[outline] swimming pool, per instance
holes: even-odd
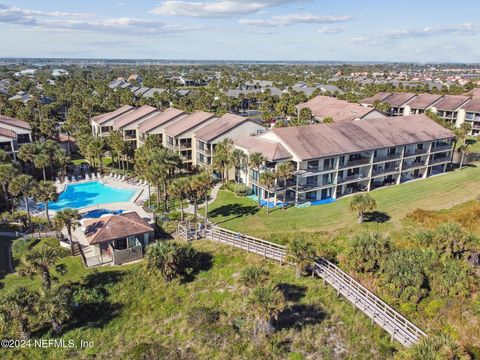
[[[54,210],[60,210],[66,208],[81,208],[101,204],[120,202],[127,202],[132,199],[136,192],[135,190],[121,189],[108,186],[98,181],[89,182],[67,185],[65,190],[60,194],[57,202],[49,202],[49,209]]]

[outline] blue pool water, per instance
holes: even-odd
[[[82,218],[99,218],[104,215],[109,214],[122,214],[123,212],[123,210],[116,210],[100,209],[97,209],[89,211],[82,215]]]
[[[60,210],[66,208],[81,208],[101,204],[120,202],[127,202],[131,200],[136,191],[132,190],[114,188],[97,181],[74,184],[67,185],[65,190],[60,194],[57,202],[49,202],[49,208],[53,210]]]

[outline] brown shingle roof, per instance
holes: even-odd
[[[205,126],[197,130],[195,133],[196,138],[208,142],[213,140],[229,131],[239,125],[246,122],[254,122],[247,118],[232,114],[227,113],[217,120],[213,121],[209,126]]]
[[[84,232],[89,244],[96,244],[107,241],[124,238],[130,236],[138,235],[150,232],[154,230],[150,225],[135,212],[130,212],[114,215],[108,215],[95,219],[89,219],[84,222],[85,232]]]
[[[458,108],[468,100],[469,100],[469,97],[465,96],[457,95],[445,95],[439,102],[435,104],[435,108],[439,110],[452,111],[456,110]]]
[[[114,119],[113,127],[117,129],[120,129],[132,123],[145,117],[146,116],[150,115],[159,110],[154,107],[147,105],[145,105],[133,111],[121,116],[115,120]]]
[[[335,122],[350,121],[361,118],[376,110],[371,108],[362,106],[358,104],[354,104],[347,101],[337,99],[333,97],[323,96],[319,95],[302,104],[297,105],[297,109],[299,110],[306,107],[310,109],[315,118],[322,118],[331,117]]]
[[[266,158],[270,161],[275,161],[287,159],[291,158],[292,156],[285,147],[281,144],[277,142],[255,136],[245,138],[241,139],[235,141],[235,144],[240,147],[247,150],[250,154],[255,152],[259,152]]]
[[[105,113],[106,114],[101,114],[91,118],[91,120],[100,125],[108,121],[124,114],[133,109],[133,107],[129,105],[125,105],[120,108],[111,112]]]
[[[17,138],[17,134],[13,131],[9,129],[1,128],[0,126],[0,136],[2,136],[10,138],[15,139]]]
[[[360,101],[361,104],[371,105],[373,106],[376,101],[382,102],[383,101],[389,96],[393,94],[392,93],[384,92],[380,92],[371,97],[366,98]]]
[[[144,121],[139,125],[138,130],[144,133],[147,133],[160,126],[167,123],[172,120],[182,115],[187,115],[184,111],[174,108],[169,108],[163,112],[148,119]]]
[[[443,97],[441,95],[429,94],[420,94],[408,102],[408,105],[413,109],[417,109],[424,110]]]
[[[394,93],[383,100],[381,101],[390,104],[391,107],[400,107],[406,103],[408,101],[415,97],[415,94],[409,93],[404,93],[396,92],[398,93]]]
[[[271,131],[278,136],[290,151],[303,160],[325,157],[383,148],[420,142],[432,141],[437,139],[451,138],[455,136],[451,131],[444,128],[424,115],[409,116],[363,120],[361,121],[327,124],[280,128],[275,128]]]
[[[478,98],[474,98],[463,106],[463,107],[466,111],[479,113],[480,111],[480,97]]]
[[[20,120],[5,116],[1,115],[0,116],[0,124],[2,123],[8,125],[15,126],[23,129],[30,130],[31,130],[31,127],[29,123],[25,121]]]
[[[201,111],[197,111],[187,116],[182,118],[170,125],[165,128],[166,133],[170,136],[174,137],[180,135],[185,132],[192,129],[201,124],[215,117],[215,115],[213,114]]]

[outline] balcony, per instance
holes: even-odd
[[[410,157],[425,154],[428,152],[428,149],[417,149],[414,151],[407,151],[404,155],[404,157]]]
[[[399,171],[399,167],[398,166],[394,168],[382,169],[384,168],[379,168],[372,171],[372,176],[376,176],[388,174],[395,173]]]
[[[179,145],[179,149],[191,149],[192,147],[192,146],[191,142],[187,142],[189,143],[180,143]]]
[[[211,150],[207,147],[203,147],[203,148],[197,146],[197,151],[202,153],[205,154],[209,155],[211,154]]]
[[[450,157],[443,157],[439,158],[433,159],[430,161],[430,165],[438,164],[441,163],[450,162]]]
[[[361,174],[354,174],[356,175],[352,175],[344,177],[338,177],[337,184],[342,184],[347,182],[360,180],[364,180],[368,179],[368,176]]]
[[[444,145],[436,146],[433,148],[432,148],[431,152],[437,152],[453,150],[453,146],[450,144],[446,144]]]
[[[365,157],[355,160],[349,161],[345,164],[339,166],[340,169],[346,168],[359,166],[366,165],[370,163],[370,157]]]
[[[379,156],[375,157],[373,161],[374,163],[383,162],[399,159],[401,155],[401,153],[394,153],[396,154],[385,155],[383,156]]]
[[[426,165],[425,161],[414,161],[414,162],[407,164],[409,163],[404,163],[403,168],[402,170],[406,170],[414,168],[422,167],[426,166]]]

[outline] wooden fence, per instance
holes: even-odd
[[[426,335],[423,331],[342,270],[332,263],[323,258],[319,258],[316,262],[313,270],[315,274],[331,286],[374,322],[380,326],[396,340],[406,347],[413,345]],[[214,226],[209,227],[201,232],[193,229],[187,225],[180,225],[176,235],[188,240],[198,239],[203,236],[213,241],[233,246],[280,262],[285,264],[286,250],[284,246]]]

